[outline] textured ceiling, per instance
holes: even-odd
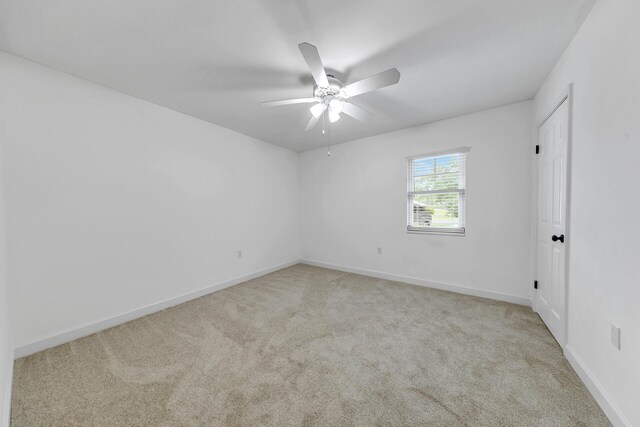
[[[349,1],[251,0],[0,0],[0,49],[77,76],[272,143],[300,151],[326,145],[320,126],[309,132],[303,130],[311,115],[306,104],[261,109],[260,101],[311,96],[313,83],[297,45],[305,40],[317,46],[327,69],[346,84],[395,66],[402,76],[399,84],[354,98],[353,102],[374,113],[374,119],[364,124],[345,117],[330,128],[331,144],[343,142],[532,98],[596,0],[355,0]]]

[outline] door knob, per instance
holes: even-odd
[[[563,234],[559,236],[553,235],[551,240],[555,242],[559,240],[562,243],[564,243],[564,234]]]

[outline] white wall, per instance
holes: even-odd
[[[535,116],[541,118],[570,82],[574,83],[573,120],[572,192],[569,240],[570,247],[569,276],[569,355],[581,364],[627,423],[640,426],[640,223],[637,218],[640,207],[639,191],[640,175],[640,57],[639,49],[640,31],[640,2],[636,0],[599,0],[576,36],[535,98]],[[617,351],[610,343],[610,322],[616,322],[621,328],[622,349]]]
[[[403,276],[425,281],[468,288],[465,292],[528,303],[531,293],[530,176],[531,102],[525,102],[338,145],[331,148],[331,157],[327,157],[326,148],[301,153],[299,162],[302,247],[303,259],[316,262]],[[406,233],[407,156],[440,151],[469,145],[467,180],[467,232],[466,237],[410,234]],[[377,246],[383,249],[382,255],[377,255]]]
[[[17,289],[15,305],[15,343],[17,347],[174,297],[300,258],[297,228],[297,154],[214,125],[5,54],[0,54],[0,77],[6,84],[1,113],[4,130],[3,140],[10,274],[11,284]],[[244,256],[238,259],[236,250],[242,250]]]
[[[10,325],[10,315],[9,292],[6,279],[4,258],[0,263],[0,426],[9,426],[9,421],[12,379],[13,371],[13,352],[12,331]],[[4,257],[4,249],[2,247],[0,256]],[[4,246],[4,239],[2,239],[2,246]]]
[[[0,174],[0,426],[5,427],[9,427],[9,421],[11,397],[11,391],[13,368],[13,348],[10,312],[11,307],[9,301],[10,296],[7,278],[7,272],[5,254],[5,229],[4,206],[4,193]],[[0,79],[0,104],[3,103],[4,84]],[[0,140],[4,138],[3,129],[0,122]],[[0,147],[0,168],[3,154]]]

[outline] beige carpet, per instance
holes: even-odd
[[[303,265],[297,265],[82,339],[16,361],[11,426],[251,426],[403,426],[604,426],[608,421],[561,353],[560,349],[541,321],[529,308]]]

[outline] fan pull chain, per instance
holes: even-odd
[[[327,136],[327,156],[329,157],[331,156],[330,147],[330,129],[326,128],[328,129]],[[324,131],[325,115],[327,114],[324,114],[323,117],[323,133],[324,135]],[[328,112],[328,109],[327,110]]]

